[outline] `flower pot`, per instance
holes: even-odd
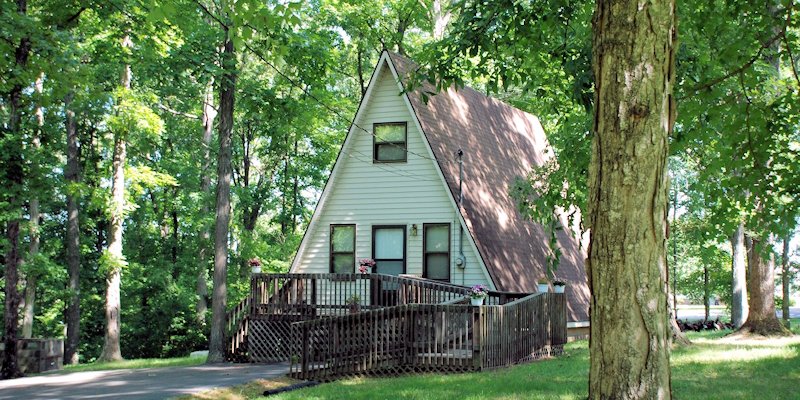
[[[251,273],[255,274],[260,273],[261,273],[261,266],[252,266],[251,269]]]
[[[471,304],[471,305],[476,306],[478,306],[483,305],[485,298],[486,297],[482,297],[480,298],[470,298]]]
[[[564,293],[565,291],[565,285],[554,285],[554,293]]]
[[[545,293],[549,291],[549,284],[545,283],[539,283],[538,286],[538,292],[541,293]]]

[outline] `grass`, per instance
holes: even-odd
[[[502,400],[525,399],[583,399],[587,398],[589,358],[588,341],[579,341],[566,345],[566,355],[553,359],[489,372],[445,375],[438,374],[412,375],[395,378],[362,378],[348,379],[269,397],[274,400],[317,399],[451,399],[455,398],[471,400],[496,399]],[[673,397],[683,399],[741,399],[764,398],[770,399],[797,398],[797,384],[800,380],[800,337],[777,339],[752,339],[733,341],[723,336],[731,331],[688,333],[694,345],[675,349],[671,355]],[[252,381],[249,385],[215,391],[213,395],[204,394],[184,397],[184,399],[265,399],[261,394],[265,389],[276,387],[256,387]],[[793,319],[792,324],[794,333],[800,334],[800,319]],[[284,378],[281,382],[269,382],[287,384],[292,382]]]
[[[92,371],[110,370],[119,369],[131,369],[154,368],[200,365],[206,362],[206,355],[201,356],[159,359],[136,359],[113,362],[101,363],[96,362],[92,363],[73,365],[65,365],[63,370],[55,373],[66,373]]]

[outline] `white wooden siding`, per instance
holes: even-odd
[[[491,286],[487,273],[468,238],[468,231],[464,232],[464,252],[467,267],[463,270],[455,267],[455,260],[458,255],[459,231],[459,217],[447,190],[437,171],[436,161],[431,159],[427,148],[405,101],[399,94],[397,83],[387,65],[383,64],[375,77],[375,83],[364,104],[357,125],[370,132],[355,128],[339,157],[335,179],[330,182],[327,197],[318,209],[291,272],[304,273],[329,273],[329,236],[331,224],[356,224],[356,259],[372,258],[372,225],[406,225],[406,273],[422,277],[423,223],[451,223],[451,282],[465,285],[484,284]],[[407,122],[408,136],[408,162],[376,164],[372,162],[372,124],[383,122]],[[411,236],[411,224],[417,224],[418,236]]]

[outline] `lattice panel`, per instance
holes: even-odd
[[[291,320],[285,319],[280,320],[254,319],[250,321],[247,341],[248,357],[250,362],[260,363],[277,362],[285,362],[291,359],[291,343],[292,339],[291,332]]]

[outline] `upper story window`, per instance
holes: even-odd
[[[390,123],[377,123],[373,125],[374,134],[373,137],[373,156],[374,162],[403,162],[407,161],[407,122],[392,122]]]

